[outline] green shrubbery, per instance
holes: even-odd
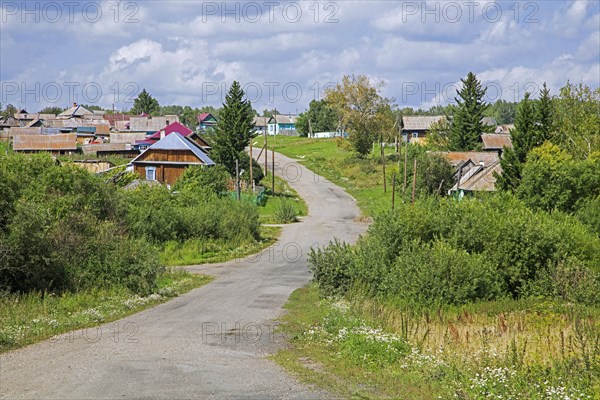
[[[230,247],[254,241],[259,238],[259,217],[255,206],[219,197],[229,176],[221,168],[189,169],[178,186],[179,194],[174,195],[162,186],[144,186],[132,191],[119,190],[114,184],[105,182],[103,178],[71,165],[57,165],[49,155],[27,156],[12,154],[5,156],[0,155],[0,284],[0,290],[54,292],[121,286],[139,294],[146,294],[155,289],[158,276],[163,269],[159,261],[158,251],[169,241],[183,243],[188,240],[204,240],[221,241]]]
[[[490,300],[505,297],[519,298],[531,296],[560,297],[566,300],[597,304],[598,300],[594,295],[600,288],[600,240],[575,218],[561,213],[534,212],[509,194],[482,198],[466,199],[460,202],[447,198],[428,198],[417,201],[413,207],[402,203],[396,212],[383,213],[376,218],[367,235],[354,249],[337,242],[324,249],[313,251],[310,256],[310,264],[316,280],[327,294],[343,292],[356,285],[365,286],[373,296],[391,297],[427,304],[461,304],[481,300]]]

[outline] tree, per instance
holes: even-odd
[[[560,90],[560,96],[555,100],[555,119],[556,133],[551,140],[577,158],[586,158],[596,151],[600,151],[600,88],[592,89],[583,84],[575,85],[569,83]]]
[[[339,113],[342,128],[346,127],[349,134],[349,140],[354,150],[362,157],[370,152],[372,144],[380,134],[377,129],[381,124],[381,118],[385,113],[391,101],[381,96],[381,90],[383,82],[372,84],[367,76],[362,75],[356,76],[343,76],[342,82],[327,90],[325,100]]]
[[[324,100],[312,100],[309,105],[309,109],[305,112],[300,114],[296,123],[296,127],[301,136],[308,136],[312,127],[312,132],[330,132],[334,131],[338,128],[339,120],[337,112]]]
[[[505,148],[500,163],[502,170],[502,175],[496,175],[497,182],[496,183],[501,190],[510,191],[515,191],[519,185],[521,178],[523,165],[526,161],[527,153],[538,144],[536,132],[536,112],[530,97],[530,93],[525,93],[524,99],[519,104],[517,111],[515,123],[515,128],[510,131],[513,148]]]
[[[55,106],[51,106],[53,107],[46,107],[39,112],[39,113],[44,114],[52,114],[57,115],[63,112],[64,110],[63,108]]]
[[[150,95],[144,88],[142,91],[134,101],[134,105],[132,109],[131,108],[131,113],[136,115],[145,114],[157,114],[160,110],[160,106],[157,100]]]
[[[449,146],[449,138],[451,126],[447,118],[443,118],[431,124],[426,139],[427,144],[436,150],[443,151],[448,150]]]
[[[0,113],[0,117],[1,115],[4,119],[13,118],[15,113],[16,113],[19,111],[15,106],[11,104],[7,104],[3,112]]]
[[[549,89],[548,90],[547,85],[544,81],[543,87],[540,94],[540,98],[536,106],[537,136],[538,145],[542,144],[546,141],[550,140],[553,133],[554,125],[554,109]]]
[[[485,116],[494,118],[498,124],[513,124],[515,119],[517,106],[519,104],[515,102],[508,102],[501,99],[490,105],[488,109],[484,112]]]
[[[215,132],[211,139],[213,146],[211,156],[215,162],[224,165],[231,174],[235,174],[235,161],[240,159],[240,153],[243,152],[249,141],[253,137],[254,129],[254,124],[253,119],[255,114],[250,101],[244,98],[245,94],[238,82],[234,81],[226,96],[226,101],[223,105]]]
[[[522,199],[529,207],[542,209],[547,211],[558,210],[566,212],[572,212],[576,210],[587,201],[600,195],[600,153],[596,153],[586,159],[578,159],[551,143],[547,143],[530,151],[526,164],[523,168],[523,174],[521,183],[516,192],[518,197]]]
[[[457,105],[453,115],[453,120],[449,138],[450,150],[465,151],[474,150],[479,147],[481,133],[491,131],[491,127],[482,123],[482,119],[488,106],[484,101],[487,88],[482,87],[481,83],[473,73],[469,72],[466,78],[461,80],[463,85],[461,89],[457,91],[458,97],[455,98]]]

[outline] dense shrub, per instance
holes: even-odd
[[[547,143],[529,152],[527,160],[523,168],[521,183],[516,193],[528,206],[548,211],[557,210],[568,212],[576,211],[583,202],[600,195],[600,157],[599,153],[593,153],[589,158],[580,160],[573,157],[568,153],[555,145]]]
[[[212,194],[221,195],[227,191],[227,184],[230,178],[227,169],[223,166],[206,167],[200,166],[193,166],[186,169],[176,182],[174,189],[178,191],[182,190],[206,192],[208,194]]]
[[[275,211],[275,218],[278,223],[291,223],[297,221],[298,212],[294,204],[290,201],[286,199],[281,199],[276,206]]]
[[[337,243],[316,253],[309,260],[317,282],[324,281],[325,291],[340,292],[356,284],[369,288],[372,295],[399,297],[421,302],[442,302],[455,304],[509,296],[515,298],[534,296],[562,297],[583,302],[598,302],[591,294],[598,286],[598,273],[600,269],[600,240],[574,217],[559,212],[551,213],[531,211],[520,201],[509,195],[496,195],[462,200],[426,198],[416,202],[414,206],[400,203],[397,212],[385,212],[376,218],[368,233],[352,251],[344,245]]]

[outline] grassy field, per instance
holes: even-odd
[[[189,240],[183,243],[173,242],[166,243],[165,247],[160,254],[160,259],[162,263],[168,266],[180,266],[222,262],[240,258],[257,253],[275,243],[281,231],[280,227],[261,226],[261,240],[239,245],[235,245],[221,241],[209,240]]]
[[[383,170],[379,153],[375,156],[371,155],[363,159],[357,157],[347,148],[347,141],[340,139],[316,139],[293,137],[278,136],[268,138],[269,148],[289,157],[296,158],[311,170],[345,189],[351,195],[357,199],[360,209],[368,216],[373,216],[379,211],[391,207],[391,181],[392,173],[398,170],[397,163],[387,159],[386,166],[386,173],[387,193],[383,189]],[[255,139],[255,146],[259,147],[264,144],[263,137]],[[394,152],[393,148],[389,147],[385,149],[387,157]]]
[[[598,310],[581,309],[572,305],[549,303],[533,300],[480,303],[444,310],[416,310],[354,296],[352,300],[321,298],[316,287],[312,285],[294,292],[287,306],[288,313],[283,319],[281,328],[293,346],[279,352],[274,359],[302,379],[349,398],[449,399],[591,399],[600,396],[598,330]]]
[[[165,272],[159,279],[157,288],[154,293],[146,297],[141,297],[121,288],[103,289],[74,293],[66,293],[59,295],[48,293],[31,293],[23,295],[12,294],[0,296],[0,353],[41,341],[62,333],[114,321],[165,301],[210,282],[213,278],[203,275],[195,275],[179,270]]]

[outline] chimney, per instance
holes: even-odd
[[[163,139],[164,139],[165,135],[165,130],[161,130],[160,133],[160,138]]]

